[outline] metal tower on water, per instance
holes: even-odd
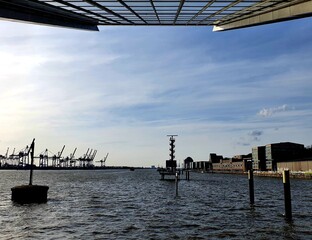
[[[169,160],[166,160],[166,168],[159,168],[158,171],[160,173],[162,181],[163,179],[164,181],[165,176],[176,176],[177,174],[179,175],[178,171],[177,170],[177,162],[175,159],[175,137],[179,135],[167,135],[169,138]]]
[[[169,141],[169,147],[170,145],[169,152],[169,158],[170,156],[169,160],[166,161],[166,166],[167,170],[174,172],[176,170],[177,164],[175,158],[175,137],[179,135],[167,135],[169,138],[170,136]]]

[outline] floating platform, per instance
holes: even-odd
[[[157,170],[160,174],[161,176],[161,180],[164,180],[165,178],[165,176],[169,176],[169,178],[172,177],[170,178],[175,179],[177,173],[179,177],[180,175],[180,171],[175,171],[163,168],[161,168]]]
[[[22,204],[27,203],[46,203],[47,201],[47,193],[49,188],[48,186],[34,185],[20,185],[22,186],[18,186],[11,188],[12,193],[12,197],[11,199],[13,202],[22,203]]]

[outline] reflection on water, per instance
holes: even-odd
[[[0,215],[1,233],[0,238],[5,239],[154,239],[216,239],[220,238],[231,239],[306,239],[311,238],[312,232],[311,222],[312,210],[312,181],[304,180],[291,180],[293,216],[293,222],[287,222],[284,217],[283,186],[281,179],[263,178],[255,177],[255,207],[249,206],[248,185],[247,176],[212,174],[201,174],[191,173],[191,181],[179,181],[179,197],[175,197],[175,181],[160,181],[160,175],[154,170],[118,171],[107,170],[87,171],[76,171],[34,171],[34,184],[49,185],[48,204],[42,204],[18,205],[11,202],[11,187],[27,183],[29,175],[28,171],[0,171]]]

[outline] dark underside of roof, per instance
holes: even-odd
[[[69,0],[65,1],[61,0],[20,0],[4,1],[0,0],[0,17],[8,19],[51,25],[90,30],[98,30],[98,26],[116,25],[161,26],[159,25],[172,26],[230,26],[228,29],[262,24],[304,17],[311,16],[311,1],[289,1],[273,0],[269,1],[247,0],[240,0],[236,1],[232,0],[214,0],[210,1],[198,0],[100,0]],[[240,22],[239,26],[234,24]]]

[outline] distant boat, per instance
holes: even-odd
[[[128,168],[131,170],[129,171],[134,171],[136,169],[133,167]]]

